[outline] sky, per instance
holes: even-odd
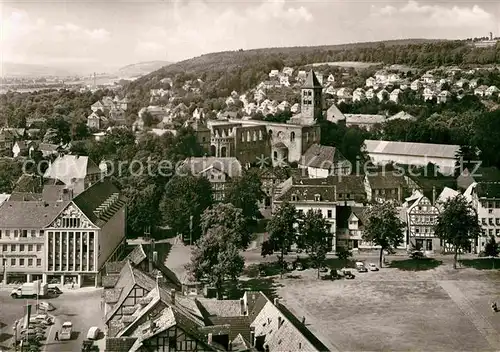
[[[174,62],[211,52],[269,47],[319,45],[411,38],[461,39],[490,34],[500,36],[500,0],[465,1],[461,0],[392,0],[305,0],[301,1],[285,0],[195,0],[65,0],[0,0],[0,61],[51,66],[69,69],[75,68],[101,72],[137,62],[162,60]]]

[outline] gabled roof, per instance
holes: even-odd
[[[459,195],[461,193],[448,187],[445,187],[441,193],[436,200],[437,203],[444,203],[448,200],[454,198]]]
[[[343,156],[335,147],[327,146],[323,146],[319,144],[312,144],[309,148],[305,153],[301,159],[300,164],[310,167],[326,169],[330,169],[333,167],[333,163],[341,161],[346,160]]]
[[[366,151],[369,153],[395,155],[403,155],[419,157],[427,156],[428,157],[433,157],[450,158],[454,159],[460,147],[457,145],[433,144],[427,143],[400,142],[379,140],[365,140]]]
[[[192,157],[185,160],[181,166],[185,170],[189,171],[195,175],[199,175],[206,171],[211,169],[215,169],[224,173],[233,178],[241,176],[242,172],[242,167],[240,163],[237,158],[233,157]]]
[[[99,168],[88,156],[68,155],[59,156],[45,171],[44,178],[50,178],[62,180],[66,184],[71,184],[73,179],[84,179],[88,175],[101,173]]]
[[[386,121],[386,117],[384,115],[370,114],[345,114],[346,122],[346,123],[351,124],[381,124]]]
[[[402,120],[408,120],[415,121],[416,119],[417,118],[408,113],[404,111],[402,111],[398,112],[398,113],[387,118],[386,121],[390,121],[399,119]]]
[[[43,228],[47,226],[61,213],[71,201],[54,201],[50,202],[46,201],[16,201],[11,198],[0,207],[0,223],[2,227],[7,228],[25,229],[36,228]]]
[[[404,176],[389,172],[374,175],[372,174],[367,175],[368,181],[372,189],[392,189],[400,187],[406,187],[406,182]]]
[[[308,73],[303,86],[302,88],[307,88],[305,89],[314,88],[322,88],[322,86],[316,76],[316,75],[313,70],[310,70]]]

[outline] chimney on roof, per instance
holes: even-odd
[[[437,187],[433,186],[432,193],[432,204],[434,205],[436,201],[436,188]]]
[[[208,336],[208,344],[211,345],[212,345],[213,340],[213,336],[212,333],[209,333]]]
[[[306,319],[304,315],[302,318],[302,324],[305,325]]]
[[[244,316],[247,314],[246,310],[245,301],[242,297],[240,300],[240,313],[243,317]]]
[[[255,347],[256,343],[255,332],[255,327],[251,327],[250,336],[250,342],[252,347]]]
[[[170,292],[170,296],[172,304],[173,305],[175,305],[175,301],[176,291],[175,289],[171,289]]]

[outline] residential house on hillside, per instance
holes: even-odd
[[[486,91],[487,91],[489,87],[485,85],[481,85],[474,90],[474,94],[477,96],[482,97],[486,95]]]
[[[289,85],[290,87],[289,76],[283,75],[279,77],[279,81],[280,85],[284,86],[285,87],[289,87]]]
[[[11,132],[7,130],[3,129],[0,132],[0,154],[3,155],[10,155],[11,152],[15,141],[15,135]]]
[[[437,95],[435,91],[433,89],[426,87],[422,94],[425,102],[426,101],[433,100],[436,96]]]
[[[275,70],[271,70],[269,74],[270,79],[271,78],[280,76],[279,75],[279,70],[273,69]]]
[[[399,120],[404,120],[415,121],[418,119],[405,111],[401,111],[396,114],[389,117],[387,117],[386,121]]]
[[[484,94],[486,96],[498,95],[498,94],[500,91],[500,89],[495,86],[491,86],[487,88]]]
[[[415,80],[411,83],[410,88],[411,90],[416,91],[420,90],[422,88],[422,84],[419,79]]]
[[[313,144],[304,154],[299,163],[298,167],[302,169],[307,169],[307,173],[310,178],[326,178],[327,176],[342,175],[347,175],[351,173],[351,163],[334,147],[328,146],[324,146],[317,144]]]
[[[472,89],[476,89],[474,88],[478,87],[479,83],[479,79],[471,79],[469,83],[469,87]]]
[[[436,165],[440,173],[447,175],[453,175],[455,168],[456,155],[459,149],[459,145],[451,145],[405,142],[400,142],[377,140],[365,140],[365,149],[373,163],[381,165],[392,163],[403,165],[410,165],[414,167],[425,167],[430,163]]]
[[[459,80],[455,83],[456,86],[460,88],[464,88],[467,85],[469,85],[469,80],[463,78]]]
[[[365,86],[368,87],[373,87],[376,83],[377,82],[375,78],[374,77],[370,77],[365,80]]]
[[[12,154],[14,158],[16,158],[20,156],[27,155],[29,150],[29,145],[27,142],[23,141],[20,140],[15,142],[13,147],[12,148]]]
[[[433,75],[429,73],[426,73],[421,77],[422,81],[426,84],[433,84],[435,81],[435,79]]]
[[[377,97],[380,102],[384,101],[389,100],[390,96],[389,92],[387,90],[383,89],[376,93],[376,95]]]
[[[282,71],[283,74],[289,76],[291,76],[293,74],[294,70],[292,67],[284,67]]]
[[[61,154],[64,150],[64,146],[57,144],[43,143],[35,144],[37,143],[32,143],[32,144],[29,148],[29,155],[32,156],[35,151],[39,151],[41,152],[43,157],[48,157]]]
[[[352,98],[354,102],[363,100],[366,98],[364,89],[360,88],[356,88],[353,93]]]
[[[451,99],[452,95],[449,91],[445,90],[442,90],[437,96],[437,102],[440,103],[445,103],[449,101]]]
[[[330,74],[327,78],[327,82],[330,83],[330,84],[335,82],[335,76],[332,74]]]
[[[106,117],[95,112],[92,112],[87,118],[87,126],[91,129],[100,130],[106,128],[108,120]]]
[[[339,103],[343,102],[348,103],[353,100],[352,89],[345,87],[344,87],[337,90],[337,94],[338,102]]]
[[[366,100],[367,99],[372,99],[376,96],[375,93],[374,89],[372,88],[368,89],[365,93]]]
[[[390,93],[389,100],[394,102],[397,103],[399,102],[399,97],[401,93],[401,90],[399,89],[395,89]]]

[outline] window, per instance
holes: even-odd
[[[319,194],[315,194],[314,196],[314,200],[317,202],[319,202],[321,200],[321,196]]]
[[[295,139],[295,132],[291,132],[290,136],[290,140],[292,143]]]
[[[489,236],[492,236],[493,234],[493,229],[489,229],[488,232]]]
[[[5,237],[10,237],[10,230],[5,230]]]
[[[305,212],[301,209],[298,210],[299,216],[302,216],[304,213]]]
[[[40,252],[42,249],[42,245],[41,244],[37,244],[36,247],[37,252]]]
[[[291,198],[292,198],[292,201],[297,201],[298,199],[297,195],[293,194]]]
[[[19,246],[19,250],[20,252],[24,252],[25,248],[25,245],[24,244],[20,244]]]
[[[328,218],[332,218],[332,210],[327,210],[327,216]]]
[[[496,225],[500,225],[500,218],[496,218],[495,221]]]
[[[482,218],[482,225],[487,225],[486,220],[486,218]]]
[[[36,230],[31,230],[31,237],[36,237]]]
[[[417,233],[419,233],[419,228],[416,228],[415,231]]]
[[[19,260],[19,264],[20,266],[24,266],[25,264],[25,259],[24,258],[20,258]]]
[[[500,236],[500,229],[496,229],[496,236]]]
[[[29,258],[28,261],[28,267],[32,267],[33,265],[33,258]]]
[[[28,233],[28,231],[26,230],[22,230],[22,235],[20,236],[26,238]]]
[[[493,218],[489,218],[489,225],[494,225]]]
[[[30,244],[28,246],[28,252],[32,252],[33,250],[33,246],[34,245]]]
[[[2,247],[2,251],[5,252],[7,252],[8,248],[7,250],[8,246],[7,248],[8,245],[4,244]]]
[[[169,349],[172,350],[176,350],[177,348],[177,341],[176,337],[170,337],[169,340]]]
[[[15,266],[16,264],[16,258],[11,258],[11,266]]]
[[[14,230],[14,236],[16,239],[19,235],[18,234],[18,230]]]
[[[346,199],[350,199],[351,197],[352,196],[348,193],[346,196]]]
[[[41,265],[41,260],[39,257],[36,261],[36,264],[39,268],[42,264]]]
[[[0,230],[0,239],[2,236],[2,230]]]

